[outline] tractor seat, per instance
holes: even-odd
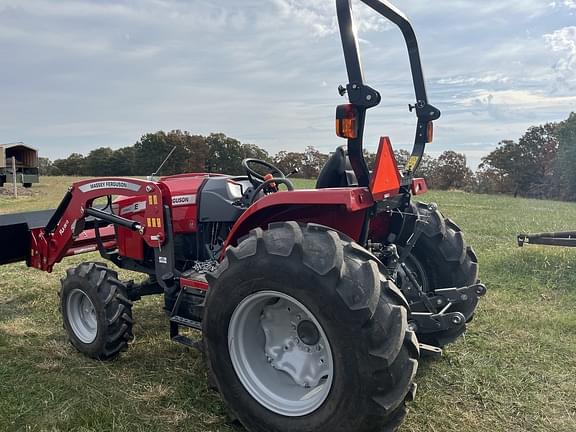
[[[316,189],[334,188],[343,187],[357,186],[358,184],[354,171],[353,171],[348,158],[345,146],[340,146],[330,156],[320,172],[316,185]]]

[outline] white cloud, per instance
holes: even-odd
[[[569,8],[574,9],[576,9],[576,0],[564,0],[564,5]]]
[[[332,35],[338,32],[338,25],[335,13],[335,8],[332,1],[322,0],[273,0],[273,2],[278,8],[283,17],[292,19],[297,22],[309,28],[315,36],[320,37]],[[379,32],[386,31],[393,27],[390,23],[373,11],[355,1],[353,11],[358,32]]]
[[[505,84],[510,82],[510,77],[507,76],[501,73],[489,73],[485,75],[477,77],[469,76],[457,76],[444,78],[437,80],[437,84],[448,85],[469,85],[474,86],[480,84],[487,84],[491,83],[498,84]]]
[[[557,62],[554,67],[557,81],[560,85],[564,85],[570,88],[576,85],[576,26],[569,26],[544,35],[544,39],[548,48],[563,55]],[[576,5],[576,0],[574,4]]]
[[[515,108],[528,109],[532,107],[544,108],[549,107],[568,107],[576,105],[576,96],[551,96],[546,94],[542,91],[514,90],[491,91],[483,90],[477,90],[472,92],[472,96],[467,98],[461,99],[458,103],[464,106],[470,107],[475,106],[489,106],[489,105]]]

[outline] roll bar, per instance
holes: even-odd
[[[363,156],[363,136],[367,109],[377,106],[381,100],[380,93],[364,83],[364,79],[358,43],[352,12],[351,0],[336,0],[337,14],[349,82],[345,88],[341,86],[339,90],[341,95],[347,94],[351,104],[355,105],[359,112],[357,138],[348,140],[348,153],[352,167],[357,177],[360,186],[368,186],[370,179],[369,171]],[[405,170],[405,181],[409,182],[414,172],[418,167],[422,159],[428,138],[428,129],[431,122],[439,118],[442,113],[428,102],[417,39],[412,26],[406,16],[394,6],[385,0],[360,0],[375,11],[398,26],[404,37],[408,51],[416,99],[415,105],[409,104],[409,111],[416,110],[417,122],[415,138],[412,153]]]

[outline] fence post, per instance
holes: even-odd
[[[14,193],[14,197],[17,198],[18,197],[17,188],[16,166],[16,159],[13,155],[12,160],[12,173],[13,179]]]

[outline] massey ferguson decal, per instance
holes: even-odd
[[[172,206],[176,207],[177,206],[183,206],[188,205],[195,204],[196,200],[196,195],[182,195],[180,196],[176,196],[172,197]]]
[[[103,181],[96,181],[83,185],[79,189],[83,192],[88,192],[93,190],[106,189],[127,189],[136,192],[140,190],[140,185],[126,181],[116,180],[107,180]]]

